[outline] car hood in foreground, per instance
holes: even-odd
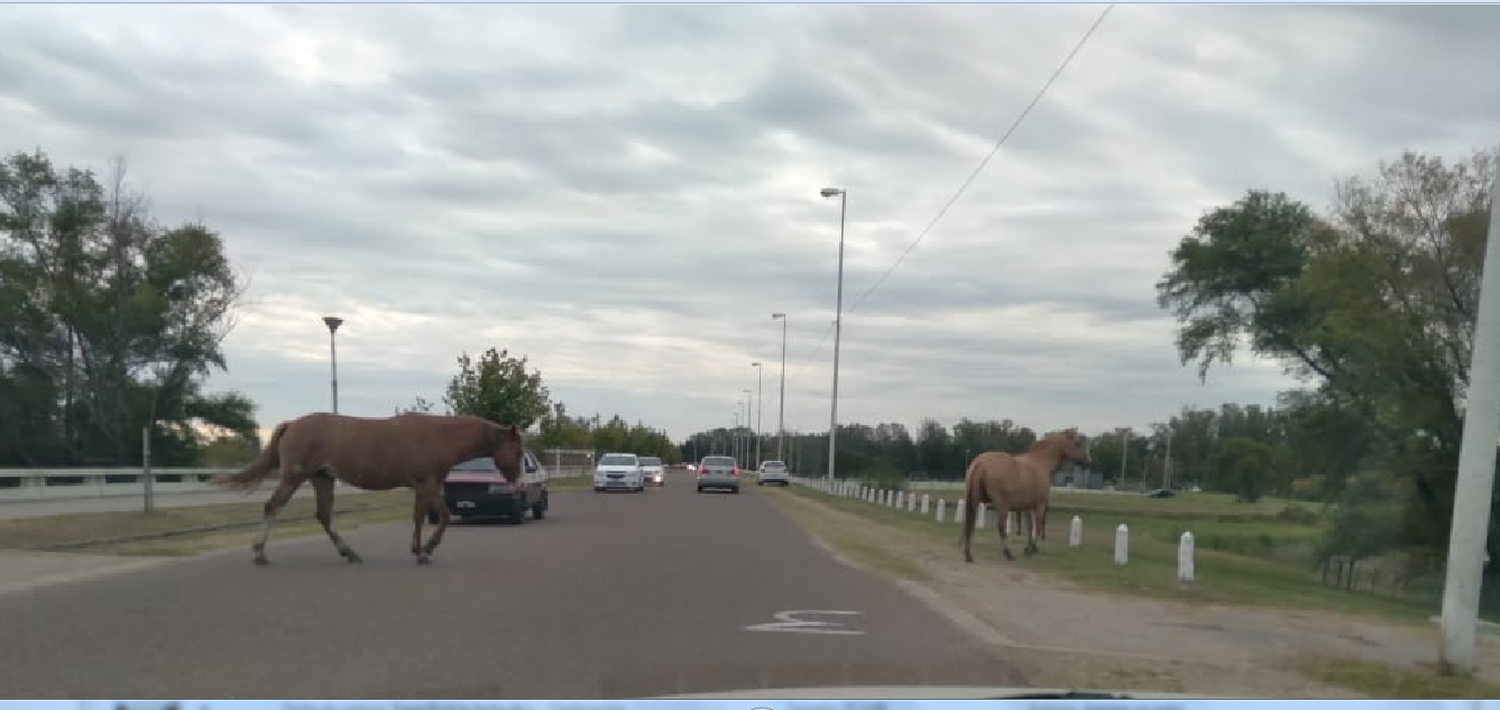
[[[1107,692],[1070,689],[1060,689],[989,686],[916,686],[830,686],[803,688],[757,689],[658,696],[644,699],[722,699],[769,700],[780,699],[839,700],[956,700],[1011,699],[1078,699],[1082,700],[1133,699],[1171,700],[1226,699],[1220,698],[1170,693],[1125,691]]]

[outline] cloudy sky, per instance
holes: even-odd
[[[340,408],[344,413],[384,416],[420,395],[437,400],[459,354],[498,346],[527,356],[574,413],[617,412],[680,435],[731,421],[741,389],[757,387],[752,361],[766,361],[764,428],[774,429],[781,329],[770,313],[789,313],[786,421],[794,429],[827,427],[839,206],[817,194],[826,185],[849,190],[840,421],[1013,418],[1032,427],[1146,425],[1185,405],[1267,401],[1290,383],[1274,365],[1245,361],[1200,383],[1173,350],[1174,324],[1153,301],[1168,251],[1202,212],[1256,186],[1282,190],[1325,208],[1335,177],[1367,172],[1406,149],[1455,156],[1497,140],[1500,7],[1117,7],[1042,102],[952,209],[876,290],[868,290],[920,234],[1094,20],[1101,6],[197,6],[8,6],[0,7],[0,132],[7,151],[41,147],[61,163],[100,168],[121,153],[165,222],[199,217],[224,234],[231,257],[252,283],[238,326],[226,345],[231,371],[213,378],[210,389],[241,389],[259,403],[262,426],[328,405],[328,341],[320,315],[339,315]]]

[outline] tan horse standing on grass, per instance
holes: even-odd
[[[450,514],[443,500],[443,483],[452,467],[469,459],[490,456],[506,480],[514,484],[522,474],[523,438],[515,426],[497,424],[476,416],[445,416],[411,413],[385,418],[365,418],[315,412],[278,425],[255,461],[241,471],[215,479],[214,483],[234,490],[251,490],[278,468],[281,481],[265,505],[261,528],[252,548],[256,565],[268,564],[264,549],[275,517],[304,481],[311,481],[316,494],[316,516],[340,555],[352,564],[363,561],[331,526],[335,480],[366,490],[383,491],[406,487],[415,490],[411,550],[420,565],[429,563],[449,524]],[[421,543],[422,524],[428,510],[438,514],[437,527],[424,547]]]
[[[1050,434],[1030,446],[1025,453],[1017,455],[1001,452],[983,452],[972,460],[966,473],[962,539],[965,562],[973,563],[971,544],[978,506],[988,504],[997,512],[996,523],[1005,557],[1010,561],[1015,559],[1008,545],[1006,523],[1010,511],[1027,512],[1027,545],[1023,552],[1028,558],[1038,552],[1036,540],[1039,535],[1044,539],[1046,515],[1053,474],[1063,459],[1085,465],[1090,462],[1089,453],[1082,443],[1075,427]]]

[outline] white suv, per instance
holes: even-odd
[[[603,492],[609,490],[628,490],[634,492],[644,491],[644,474],[638,457],[632,453],[606,453],[599,461],[594,472],[593,487],[596,492]]]
[[[757,485],[762,486],[773,483],[783,486],[789,485],[789,471],[785,463],[781,461],[764,461],[759,469]]]

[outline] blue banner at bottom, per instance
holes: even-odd
[[[1075,707],[1090,710],[1128,709],[1133,710],[1283,710],[1288,707],[1313,707],[1320,705],[1412,710],[1500,710],[1500,700],[1205,700],[1129,697],[1039,697],[1034,693],[1018,693],[980,699],[937,700],[881,699],[842,700],[821,695],[816,698],[755,699],[675,698],[631,700],[528,700],[478,701],[468,700],[344,701],[303,700],[293,701],[220,700],[147,701],[143,700],[94,701],[50,701],[0,700],[0,710],[648,710],[667,707],[678,710],[979,710],[1003,705],[1007,707]]]

